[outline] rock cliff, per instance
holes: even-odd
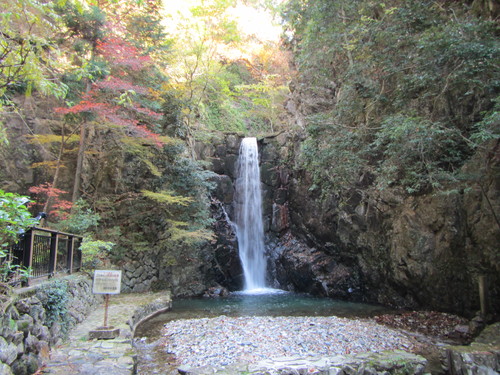
[[[264,207],[264,215],[271,284],[280,288],[351,300],[374,302],[397,307],[434,309],[469,315],[479,309],[478,275],[486,275],[488,280],[490,310],[498,313],[500,306],[498,247],[500,230],[492,207],[498,207],[500,196],[499,182],[491,176],[481,189],[476,189],[410,196],[406,195],[395,188],[377,192],[370,188],[369,181],[361,181],[357,191],[347,203],[341,205],[335,196],[322,196],[319,189],[314,188],[308,171],[297,168],[293,163],[300,148],[300,139],[285,133],[259,140]],[[237,135],[227,135],[224,145],[215,145],[213,149],[218,151],[201,156],[212,161],[213,170],[221,174],[216,192],[217,199],[222,202],[226,212],[231,213],[232,175],[238,143]],[[234,245],[225,255],[225,264],[236,264]],[[483,160],[479,155],[463,168],[477,168]],[[498,168],[498,159],[491,158],[494,168]],[[499,145],[491,144],[490,149],[494,154]],[[220,283],[234,287],[225,282],[223,278],[218,278]],[[220,235],[226,237],[224,230]]]
[[[500,145],[498,141],[487,144],[463,168],[465,174],[481,170],[481,178],[467,189],[450,190],[446,193],[430,193],[411,196],[394,187],[379,191],[372,188],[373,175],[362,175],[349,199],[340,200],[337,196],[325,194],[312,183],[312,176],[297,163],[304,138],[300,130],[294,133],[284,132],[259,139],[260,159],[264,206],[264,221],[271,283],[276,287],[357,301],[366,301],[407,308],[428,308],[468,315],[479,309],[478,278],[484,275],[488,281],[489,310],[497,314],[500,310],[500,261],[498,247],[500,240],[499,208],[500,204],[500,183],[498,176],[500,165]],[[164,219],[149,208],[142,209],[140,198],[131,206],[126,192],[144,187],[149,175],[129,159],[126,164],[123,154],[114,167],[126,165],[120,172],[120,190],[112,186],[115,178],[109,177],[102,185],[103,192],[124,193],[113,205],[120,222],[113,222],[125,231],[143,233],[149,247],[147,252],[136,256],[131,253],[125,259],[126,280],[130,290],[140,291],[163,286],[171,287],[174,295],[202,294],[208,287],[220,284],[231,290],[241,289],[242,279],[234,230],[227,219],[233,218],[234,173],[242,135],[233,133],[195,144],[197,159],[210,161],[210,169],[216,173],[212,180],[216,184],[211,207],[217,238],[194,257],[171,257],[158,262],[160,248],[154,234],[162,232]],[[57,121],[44,103],[34,103],[24,98],[25,125],[20,117],[12,116],[7,120],[13,135],[10,149],[17,151],[3,158],[2,187],[12,191],[25,192],[27,187],[44,181],[42,172],[28,168],[31,163],[44,161],[42,144],[25,142],[28,131],[51,135],[51,122]],[[296,98],[287,105],[292,120],[300,126],[304,120],[302,113],[313,111],[303,107],[314,105]],[[70,187],[73,172],[70,168],[61,175],[61,187]],[[140,225],[132,220],[137,210],[149,218],[156,215],[154,220],[142,220]],[[84,178],[85,184],[92,179],[90,174]]]

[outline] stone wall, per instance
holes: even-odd
[[[140,293],[154,289],[156,283],[158,282],[159,270],[158,264],[153,259],[159,256],[158,254],[142,253],[138,253],[135,257],[131,257],[126,260],[122,268],[122,281],[121,292],[126,293],[131,292],[136,293]]]
[[[138,326],[157,315],[164,313],[170,310],[172,306],[172,301],[171,296],[169,291],[166,291],[162,296],[149,303],[148,303],[137,308],[132,316],[129,320],[128,323],[131,329],[132,337],[134,337]]]
[[[48,358],[51,347],[58,345],[65,337],[69,329],[84,319],[102,300],[92,293],[92,282],[89,278],[81,276],[69,276],[62,279],[55,280],[22,290],[15,294],[1,306],[0,317],[0,374],[10,374],[21,375],[32,374],[38,370],[44,359]]]
[[[210,287],[215,283],[211,267],[213,260],[213,248],[201,248],[195,257],[189,257],[189,243],[184,251],[180,251],[181,255],[177,257],[170,256],[167,251],[162,252],[162,248],[156,247],[153,243],[150,251],[140,252],[131,252],[125,256],[118,266],[122,271],[122,278],[121,293],[141,293],[147,291],[152,291],[167,290],[171,291],[173,297],[183,297],[200,296]]]

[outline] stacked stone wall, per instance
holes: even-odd
[[[127,292],[140,293],[156,289],[155,286],[159,279],[159,265],[152,260],[160,255],[156,254],[138,253],[134,258],[127,258],[123,266],[122,279],[122,287],[121,291],[125,293]]]
[[[15,291],[1,307],[0,314],[0,375],[26,375],[35,373],[49,356],[51,348],[60,344],[72,327],[83,320],[102,300],[92,293],[92,282],[88,277],[80,276],[68,276],[68,277],[47,282],[31,288]]]

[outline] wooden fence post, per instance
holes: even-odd
[[[75,268],[75,271],[80,271],[82,266],[83,258],[83,254],[81,248],[82,243],[83,239],[80,237],[76,238],[75,239],[75,243],[76,241],[74,252],[74,257],[76,256],[78,261]]]
[[[488,282],[487,276],[483,275],[479,275],[478,278],[479,289],[480,305],[481,316],[485,319],[489,311],[487,310],[489,309]]]
[[[33,253],[34,233],[34,229],[30,229],[25,233],[24,237],[24,241],[23,258],[22,265],[27,268],[33,267],[32,266]],[[29,278],[26,278],[26,279],[22,281],[22,285],[24,286],[28,286],[29,284]]]
[[[51,235],[50,249],[49,262],[49,268],[48,272],[49,274],[49,278],[54,276],[55,274],[57,263],[57,255],[58,243],[59,237],[57,232],[53,232]]]
[[[73,263],[74,242],[74,236],[68,236],[67,258],[67,263],[68,273],[70,274],[72,273]]]

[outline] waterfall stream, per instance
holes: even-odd
[[[239,253],[244,273],[245,283],[244,287],[245,291],[266,288],[266,260],[264,248],[264,239],[260,174],[258,158],[258,148],[256,138],[244,138],[241,143],[237,169],[236,193],[235,196],[236,232],[238,241]]]

